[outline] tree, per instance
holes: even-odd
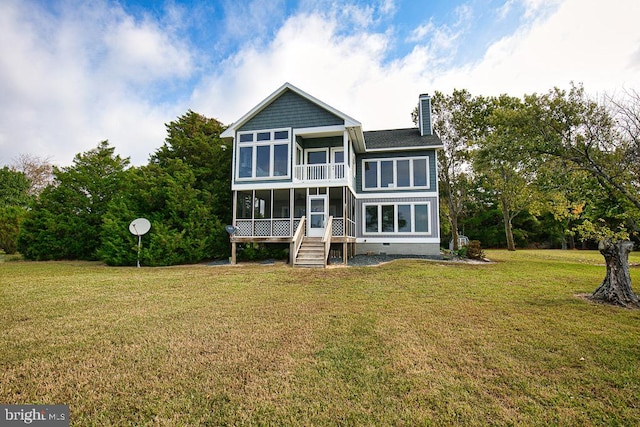
[[[45,188],[53,182],[53,166],[49,158],[41,158],[37,156],[29,154],[20,154],[11,167],[17,171],[24,173],[30,183],[29,194],[33,196],[38,196],[42,191]]]
[[[0,249],[9,254],[14,254],[17,250],[17,241],[21,224],[27,212],[27,208],[31,202],[31,198],[28,193],[29,187],[29,181],[23,173],[12,170],[5,166],[0,171]]]
[[[535,203],[535,211],[539,213],[548,213],[553,219],[555,223],[554,229],[558,232],[561,241],[562,249],[576,249],[575,227],[584,215],[588,203],[592,206],[591,200],[597,200],[601,195],[601,191],[596,182],[589,174],[582,170],[578,170],[562,159],[545,157],[544,161],[540,162],[536,165],[536,185],[541,196]]]
[[[30,183],[24,173],[13,170],[6,166],[0,169],[0,207],[11,206],[16,206],[27,207],[31,201],[28,193]]]
[[[585,95],[583,87],[573,85],[568,92],[557,88],[543,95],[534,94],[525,98],[530,130],[531,152],[540,155],[560,159],[590,174],[611,197],[629,205],[631,209],[626,212],[623,219],[634,227],[640,208],[640,178],[638,163],[640,129],[638,125],[639,98],[635,92],[623,100],[616,103],[613,109],[592,100]],[[610,224],[599,227],[599,232],[585,232],[588,228],[582,227],[583,235],[600,238],[600,251],[606,260],[607,272],[602,284],[592,295],[592,299],[618,305],[640,307],[638,300],[631,288],[631,282],[628,273],[628,253],[632,246],[625,229],[618,232],[613,231],[619,224]]]
[[[108,141],[103,141],[95,148],[85,153],[76,155],[72,166],[63,168],[54,168],[54,181],[42,191],[38,200],[23,222],[18,241],[19,250],[27,259],[42,260],[67,259],[83,259],[92,260],[97,259],[97,251],[100,245],[101,230],[103,218],[110,200],[120,191],[123,183],[123,175],[129,163],[129,159],[124,159],[114,154],[114,148],[109,146]]]
[[[166,125],[168,134],[162,147],[152,155],[149,165],[133,171],[127,176],[127,189],[111,202],[109,211],[104,220],[102,246],[100,252],[100,258],[110,265],[134,265],[136,260],[135,240],[128,231],[129,222],[140,215],[150,220],[152,227],[141,252],[141,261],[146,265],[167,265],[196,262],[229,255],[229,238],[223,227],[231,222],[232,209],[231,186],[231,148],[226,147],[219,134],[225,129],[217,120],[207,118],[189,110],[185,115]]]
[[[442,207],[450,226],[454,250],[458,250],[459,219],[463,212],[471,182],[469,162],[469,152],[482,129],[486,103],[483,98],[474,98],[467,90],[454,90],[451,96],[437,91],[432,99],[434,131],[440,136],[444,147],[438,156],[438,174],[440,194],[443,201]],[[417,109],[411,115],[417,120]]]
[[[211,216],[202,220],[221,223],[221,231],[214,234],[215,240],[211,242],[211,252],[209,257],[217,257],[229,254],[229,242],[228,235],[223,232],[224,224],[231,224],[233,202],[232,198],[231,185],[232,150],[219,136],[226,129],[218,120],[190,111],[166,125],[167,131],[167,136],[163,145],[151,158],[151,163],[164,168],[171,160],[180,159],[193,173],[195,181],[192,185],[194,189],[198,190],[198,198],[208,207]]]
[[[476,174],[483,175],[489,187],[495,194],[501,207],[508,250],[515,250],[515,244],[512,221],[518,214],[529,207],[537,195],[532,183],[535,177],[534,169],[532,163],[534,159],[521,150],[526,136],[524,132],[525,122],[522,115],[522,102],[517,98],[502,95],[489,101],[492,105],[491,112],[487,118],[488,125],[485,133],[479,140],[478,148],[474,155],[474,170]]]
[[[152,164],[130,171],[127,178],[127,189],[111,201],[109,212],[104,217],[102,245],[99,253],[101,259],[110,265],[135,265],[137,253],[136,248],[137,239],[128,230],[129,222],[138,217],[146,217],[151,223],[151,231],[145,236],[140,258],[142,264],[151,266],[193,263],[218,256],[227,249],[216,246],[220,234],[224,233],[224,225],[211,213],[211,209],[201,198],[201,191],[194,187],[196,180],[192,170],[181,159],[168,159],[161,168],[158,164]]]

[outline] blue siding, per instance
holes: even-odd
[[[300,145],[304,148],[314,148],[337,147],[343,147],[343,136],[338,136],[337,137],[315,138],[303,138],[299,141]]]
[[[264,129],[285,128],[300,128],[339,125],[344,125],[344,120],[330,112],[320,107],[307,99],[300,96],[291,90],[287,90],[279,97],[261,111],[242,126],[238,131],[260,130]]]

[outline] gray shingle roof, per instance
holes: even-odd
[[[420,136],[420,132],[418,128],[407,128],[404,129],[369,131],[364,132],[364,137],[367,150],[392,148],[403,149],[429,148],[442,146],[442,142],[436,134],[424,136]]]

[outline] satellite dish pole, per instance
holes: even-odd
[[[137,263],[137,267],[140,268],[140,261],[141,241],[141,237],[149,231],[151,226],[150,222],[145,218],[137,218],[130,223],[129,227],[129,231],[134,235],[138,235]]]

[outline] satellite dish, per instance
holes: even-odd
[[[134,235],[138,236],[138,247],[137,266],[139,269],[140,265],[140,258],[141,240],[141,236],[147,233],[150,229],[151,225],[149,221],[145,218],[137,218],[130,223],[129,227],[129,231]]]
[[[226,225],[225,229],[229,235],[234,235],[237,230],[237,228],[232,225]]]
[[[129,227],[129,231],[134,235],[141,236],[147,233],[150,229],[151,225],[149,221],[145,218],[137,218],[130,223]]]

